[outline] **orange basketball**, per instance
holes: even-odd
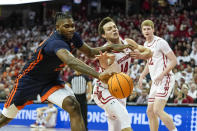
[[[128,97],[132,92],[133,90],[133,82],[130,76],[126,75],[126,74],[121,72],[121,73],[114,74],[108,81],[108,87],[109,91],[111,94],[113,96],[120,99]]]

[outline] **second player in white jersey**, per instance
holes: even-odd
[[[145,47],[150,49],[153,53],[153,55],[148,61],[148,66],[149,72],[151,76],[151,79],[154,80],[157,76],[161,74],[167,66],[169,62],[169,61],[166,56],[166,54],[167,54],[172,51],[172,50],[167,42],[163,39],[157,36],[154,36],[153,41],[149,43],[146,41],[144,44]],[[167,74],[173,75],[172,71],[171,71]]]
[[[153,57],[148,60],[144,69],[140,76],[139,81],[139,87],[143,86],[142,85],[142,81],[149,72],[151,77],[152,83],[149,95],[148,102],[147,114],[149,121],[150,130],[153,131],[158,131],[159,125],[158,116],[161,120],[170,131],[177,131],[172,119],[164,110],[166,104],[170,94],[174,86],[174,81],[175,83],[173,72],[172,74],[172,69],[176,66],[177,60],[176,62],[176,57],[166,41],[163,39],[159,37],[154,35],[154,25],[153,21],[149,20],[146,20],[142,22],[141,26],[142,32],[146,40],[144,46],[148,48],[153,52]]]
[[[153,56],[147,61],[148,68],[152,81],[153,81],[149,95],[148,102],[154,102],[155,97],[159,97],[158,98],[167,100],[173,88],[173,86],[175,82],[174,75],[171,71],[165,75],[160,85],[155,85],[154,81],[165,69],[168,66],[169,62],[169,61],[166,55],[167,54],[170,52],[172,52],[171,48],[170,48],[168,43],[163,39],[157,36],[154,36],[152,42],[148,43],[147,40],[144,44],[144,46],[148,48],[153,52]]]

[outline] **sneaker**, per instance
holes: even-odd
[[[38,124],[36,123],[30,125],[31,128],[35,128],[38,127]]]
[[[43,125],[39,125],[39,128],[46,128],[45,125],[41,124]]]

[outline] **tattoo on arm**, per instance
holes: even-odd
[[[90,75],[96,78],[100,77],[99,76],[99,73],[94,70],[94,69],[83,62],[75,57],[68,51],[65,49],[62,49],[58,50],[56,54],[60,60],[61,60],[65,63],[71,68],[80,72],[84,74]]]

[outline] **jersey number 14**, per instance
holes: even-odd
[[[121,64],[121,72],[127,73],[128,69],[128,62],[124,63],[126,64]]]

